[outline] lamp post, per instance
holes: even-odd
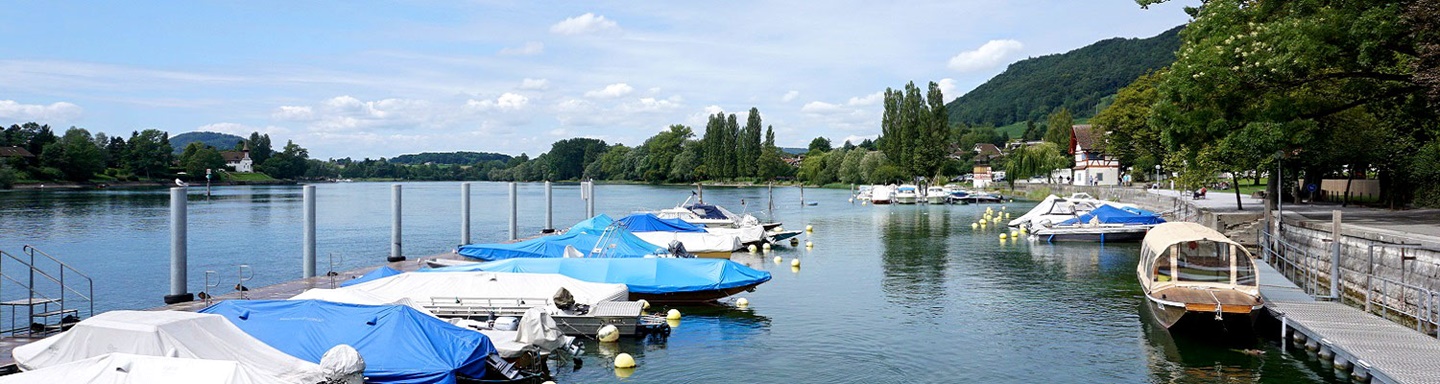
[[[1161,165],[1157,163],[1154,167],[1156,171],[1156,173],[1155,184],[1158,189],[1159,186]]]

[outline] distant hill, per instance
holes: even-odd
[[[495,153],[481,152],[462,152],[429,153],[409,154],[397,156],[387,161],[391,163],[408,164],[423,164],[427,163],[457,165],[469,165],[494,160],[498,160],[504,162],[509,161],[512,157],[508,155]]]
[[[780,150],[784,153],[791,155],[799,155],[808,153],[808,148],[781,147]]]
[[[179,154],[183,152],[184,148],[192,142],[200,142],[222,151],[233,150],[244,138],[237,136],[228,134],[212,132],[197,131],[184,133],[170,137],[169,140],[175,154]]]
[[[1140,39],[1114,38],[1100,41],[1085,47],[1065,53],[1031,58],[1011,64],[1004,72],[946,105],[952,123],[964,123],[974,125],[988,124],[1001,127],[1030,119],[1042,124],[1051,112],[1061,106],[1067,107],[1076,118],[1094,116],[1097,104],[1143,74],[1172,64],[1181,42],[1178,35],[1182,25],[1150,38]]]

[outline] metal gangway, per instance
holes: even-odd
[[[0,305],[0,336],[42,336],[65,330],[82,318],[94,316],[94,298],[93,279],[64,262],[30,245],[25,245],[22,249],[23,255],[19,256],[0,250],[0,287]],[[12,283],[22,289],[23,295],[6,296],[4,287]],[[82,302],[76,306],[75,301]]]

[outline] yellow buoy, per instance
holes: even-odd
[[[618,340],[620,336],[618,328],[613,325],[608,324],[598,329],[597,338],[602,342],[614,342]]]
[[[636,369],[634,368],[615,368],[614,372],[617,378],[622,379],[626,379],[632,376]]]
[[[800,264],[800,259],[796,258],[797,259],[792,259],[791,264],[792,267],[799,267],[801,263]]]
[[[771,244],[767,242],[762,245],[762,249],[767,251],[772,249],[772,248]]]
[[[647,300],[643,299],[638,300],[638,302],[642,305],[642,309],[647,310],[650,308],[650,304]]]
[[[681,320],[681,312],[676,309],[670,309],[667,313],[666,320]]]
[[[806,246],[806,248],[813,248],[813,242],[812,242],[809,240],[807,240],[805,244]]]
[[[800,267],[796,266],[792,266],[791,269],[792,273],[794,274],[798,274],[800,271]]]
[[[1007,239],[1008,235],[1006,233],[1002,233],[998,235],[999,239],[1003,241]]]
[[[779,264],[783,262],[783,258],[780,256],[775,256],[773,260],[775,264]]]
[[[614,364],[615,368],[633,368],[637,365],[634,359],[629,353],[621,353],[616,356]]]
[[[749,303],[748,299],[741,297],[743,298],[739,298],[736,302],[736,306],[740,308],[744,308],[748,307]]]
[[[1010,237],[1014,238],[1017,237],[1018,237],[1018,235],[1017,231],[1013,230],[1011,230],[1010,233]]]
[[[1007,208],[1007,206],[1003,206],[1002,205],[1001,210],[1006,210]]]
[[[811,225],[807,225],[806,228],[806,232],[813,232],[813,226]]]
[[[755,253],[757,252],[757,248],[756,246],[752,244],[747,247],[749,253]]]
[[[1019,231],[1020,231],[1021,234],[1026,234],[1028,231],[1029,230],[1024,227],[1021,227]]]
[[[971,225],[972,229],[974,229],[978,227],[980,225],[977,223],[972,223]]]

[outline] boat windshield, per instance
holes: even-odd
[[[1160,282],[1167,281],[1201,283],[1212,283],[1246,285],[1251,286],[1256,284],[1254,267],[1248,257],[1241,257],[1237,260],[1235,246],[1225,243],[1205,241],[1191,241],[1173,245],[1170,249],[1174,265],[1171,257],[1162,257],[1155,261],[1155,281]]]

